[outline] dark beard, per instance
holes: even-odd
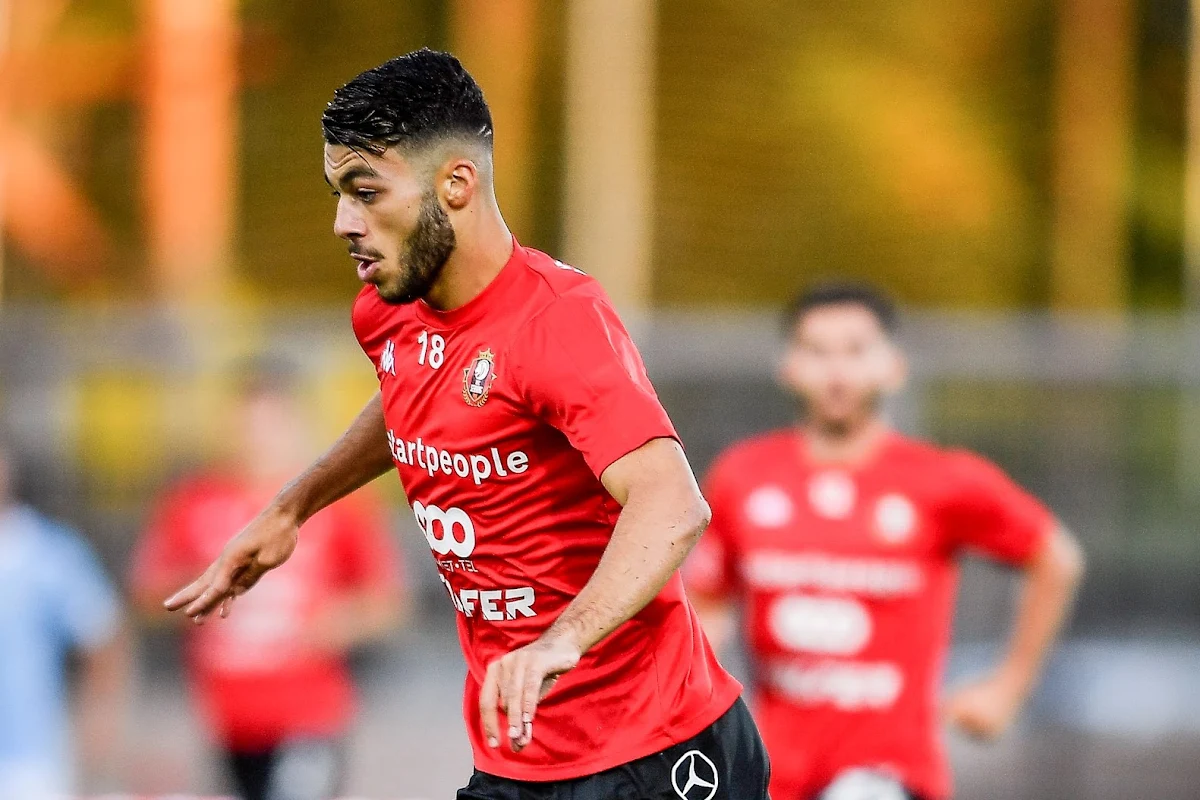
[[[417,225],[406,241],[401,259],[404,269],[396,286],[376,286],[381,299],[390,304],[406,304],[411,303],[427,295],[441,274],[456,245],[456,237],[452,223],[432,191],[423,194]]]

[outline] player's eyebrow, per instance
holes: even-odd
[[[378,173],[373,169],[365,165],[356,165],[340,175],[337,179],[337,183],[343,185],[347,185],[360,178],[377,177]],[[332,187],[336,188],[333,181],[331,181],[328,173],[324,173],[325,181]]]

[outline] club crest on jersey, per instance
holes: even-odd
[[[465,402],[470,406],[479,407],[487,402],[491,386],[495,379],[494,355],[489,348],[481,351],[469,367],[464,370],[463,388],[462,395]]]

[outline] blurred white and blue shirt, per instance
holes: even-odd
[[[67,710],[66,657],[74,647],[86,650],[104,645],[116,634],[120,622],[117,596],[92,550],[79,535],[23,506],[0,507],[0,798],[43,798],[68,793],[72,783],[70,729]]]

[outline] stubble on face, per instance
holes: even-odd
[[[399,305],[411,303],[427,295],[440,277],[456,245],[455,231],[448,215],[442,207],[433,191],[423,193],[416,226],[405,240],[398,258],[398,273],[395,281],[378,284],[376,288],[381,299],[390,304]]]

